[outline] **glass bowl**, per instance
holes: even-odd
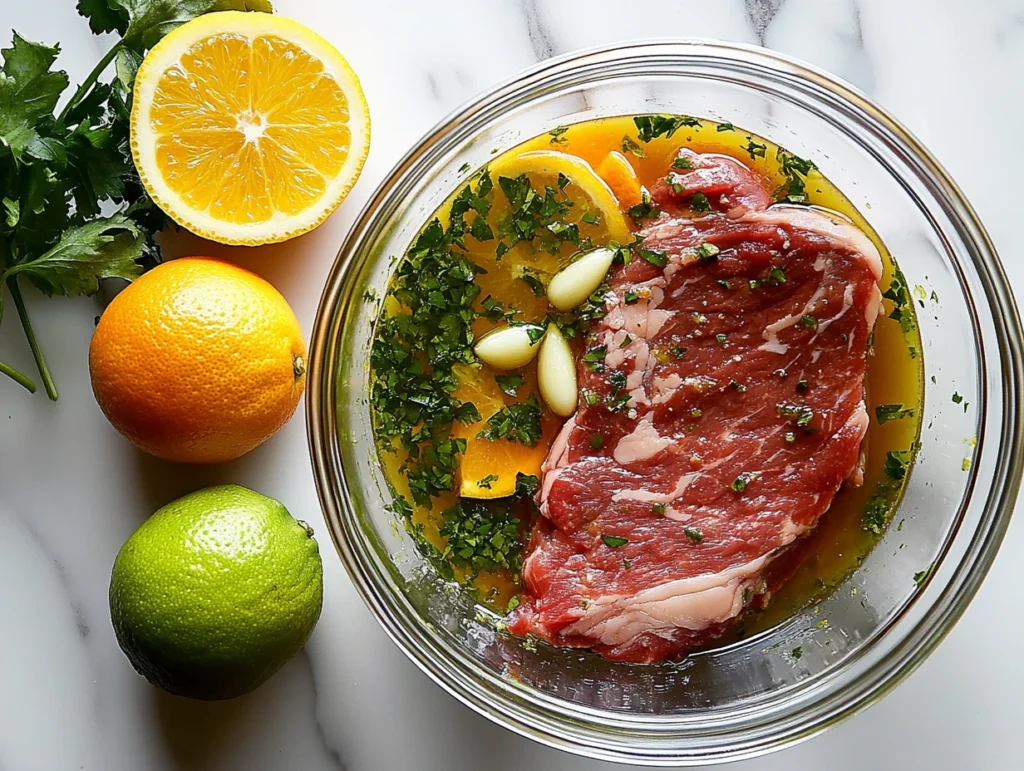
[[[1021,328],[1014,302],[993,246],[976,215],[948,174],[906,129],[860,93],[826,73],[764,49],[691,40],[620,46],[579,53],[544,63],[463,107],[428,133],[394,168],[366,206],[340,252],[327,284],[313,334],[307,403],[309,435],[315,476],[328,527],[353,582],[388,634],[423,671],[468,706],[511,730],[558,748],[597,758],[651,765],[696,765],[757,755],[807,738],[878,699],[916,668],[950,629],[972,598],[994,558],[1012,512],[1021,477]],[[385,506],[389,499],[372,438],[368,401],[369,349],[375,318],[394,263],[432,212],[470,174],[497,153],[558,126],[598,117],[655,112],[679,113],[731,122],[814,161],[862,212],[896,257],[911,287],[922,286],[928,299],[918,308],[925,376],[922,446],[894,522],[875,549],[835,592],[764,633],[672,663],[648,667],[611,663],[585,652],[530,644],[495,630],[495,619],[435,573]]]

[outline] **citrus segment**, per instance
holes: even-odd
[[[369,116],[359,81],[343,57],[328,42],[297,22],[263,13],[222,12],[204,15],[170,32],[146,57],[137,75],[131,121],[133,157],[147,192],[175,221],[198,234],[221,242],[251,245],[284,240],[316,227],[341,203],[359,175],[369,147]]]
[[[538,475],[543,461],[558,429],[559,422],[546,415],[542,420],[542,437],[533,447],[505,439],[493,441],[476,436],[487,427],[487,420],[508,403],[514,403],[517,399],[504,397],[489,369],[478,369],[464,365],[456,365],[453,370],[460,384],[454,395],[461,401],[474,403],[482,419],[472,424],[455,423],[453,436],[467,440],[467,447],[460,460],[458,479],[458,492],[461,497],[476,498],[499,498],[512,495],[515,491],[517,474]],[[537,389],[535,383],[526,382],[519,392],[528,393]]]
[[[642,196],[640,183],[634,170],[625,156],[617,151],[611,151],[597,168],[597,172],[614,193],[622,208],[628,208],[641,202]]]

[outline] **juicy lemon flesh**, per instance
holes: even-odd
[[[326,73],[320,60],[298,46],[272,33],[251,38],[233,33],[221,33],[199,40],[187,49],[177,64],[164,71],[157,84],[150,113],[150,125],[156,136],[156,161],[165,182],[191,209],[207,212],[219,221],[241,225],[268,221],[277,212],[293,216],[315,204],[324,194],[330,180],[340,172],[350,151],[349,100],[335,79]]]

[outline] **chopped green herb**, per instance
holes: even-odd
[[[694,407],[690,409],[690,414],[694,419],[702,417],[703,413],[702,409],[698,407]]]
[[[752,137],[747,136],[748,143],[741,148],[749,154],[751,161],[759,157],[764,158],[766,157],[767,145],[755,142]]]
[[[570,128],[567,126],[560,126],[548,132],[548,133],[551,138],[550,143],[553,144],[563,144],[567,142],[567,138],[563,136]]]
[[[727,335],[723,333],[719,333],[715,335],[717,343],[724,344],[727,340]]]
[[[637,303],[639,299],[639,295],[635,291],[627,290],[624,294],[624,302],[629,305]]]
[[[776,152],[776,157],[779,164],[779,168],[785,180],[774,193],[776,200],[792,203],[801,204],[807,203],[808,199],[806,192],[806,178],[816,167],[812,161],[804,159],[780,148]]]
[[[790,444],[794,443],[796,438],[795,434],[792,432],[786,432],[784,436],[784,441]]]
[[[925,569],[914,574],[913,579],[914,583],[918,586],[921,586],[932,572],[934,566],[932,565]]]
[[[495,375],[494,378],[500,389],[504,393],[512,397],[517,397],[518,389],[522,387],[524,383],[524,379],[522,375],[518,374],[512,374],[510,375]]]
[[[538,493],[540,484],[538,475],[528,475],[517,471],[515,487],[515,496],[523,498],[533,498]]]
[[[604,544],[610,548],[619,548],[625,545],[629,542],[626,538],[610,535],[602,535],[601,538]]]
[[[694,168],[692,161],[687,156],[679,156],[672,162],[672,168],[682,170],[690,170]]]
[[[459,173],[464,173],[470,170],[471,168],[470,164],[468,162],[459,167]]]
[[[819,323],[818,319],[814,316],[810,315],[803,315],[800,320],[800,323],[805,327],[815,330],[818,328]]]
[[[703,539],[703,534],[701,530],[697,528],[688,526],[683,530],[686,536],[692,543],[700,543]]]
[[[376,291],[371,287],[364,292],[363,297],[364,302],[368,303],[372,303],[376,302],[377,298]]]
[[[505,406],[488,419],[488,427],[478,433],[477,437],[492,441],[501,440],[516,441],[529,447],[534,446],[540,438],[541,432],[540,420],[541,416],[540,406],[533,396],[525,402]]]
[[[545,297],[545,284],[533,273],[524,268],[516,278],[526,283],[536,297]]]
[[[769,269],[767,280],[771,285],[779,285],[786,282],[786,275],[784,269],[780,266],[776,266]]]
[[[809,382],[806,380],[799,380],[796,384],[796,390],[802,392],[809,390],[810,386]]]
[[[895,267],[892,279],[889,286],[883,294],[883,297],[891,301],[894,307],[888,317],[899,322],[904,334],[915,328],[915,321],[913,311],[913,302],[904,275],[899,268]]]
[[[712,262],[717,260],[721,250],[716,245],[709,243],[703,243],[696,249],[696,253],[700,262]]]
[[[728,122],[721,122],[716,125],[716,132],[725,132],[734,131],[734,127],[732,123]]]
[[[662,515],[666,513],[668,507],[666,503],[654,503],[652,506],[652,510],[655,514]]]
[[[803,652],[802,646],[797,646],[790,651],[790,654],[793,659],[798,660],[802,658]]]
[[[931,293],[930,298],[932,301],[938,303],[939,301],[939,297],[936,291],[933,290]]]
[[[886,404],[878,405],[875,409],[876,419],[879,424],[883,424],[891,420],[896,420],[914,416],[915,412],[914,408],[904,408],[903,404],[898,403],[894,404]]]
[[[480,421],[481,417],[477,408],[472,402],[462,402],[455,408],[454,419],[462,423],[469,424]]]
[[[644,220],[657,218],[659,212],[653,205],[652,199],[646,190],[641,190],[641,202],[630,207],[627,212],[634,222],[639,224]]]
[[[638,253],[640,258],[653,265],[660,267],[667,265],[668,259],[667,254],[653,250],[647,249],[641,247]]]
[[[474,575],[487,571],[505,569],[517,574],[521,566],[520,520],[514,516],[510,498],[484,502],[471,499],[461,499],[456,505],[442,513],[440,533],[447,541],[441,556],[454,564],[469,568]]]
[[[809,425],[813,418],[814,414],[812,409],[805,405],[800,405],[784,403],[779,403],[777,406],[777,412],[780,416],[794,421],[798,427],[805,427]]]
[[[732,288],[730,282],[725,279],[716,279],[716,284],[722,288],[726,290],[730,290]]]
[[[491,489],[492,483],[500,478],[495,474],[489,474],[477,482],[477,486],[481,488],[487,489]]]
[[[639,158],[646,158],[646,153],[639,144],[627,135],[622,137],[621,148],[622,154],[632,154]]]
[[[628,347],[632,343],[633,339],[629,334],[626,334],[620,344],[620,348]]]
[[[970,469],[971,465],[971,458],[964,458],[961,465],[962,471],[966,472]]]
[[[585,223],[591,225],[598,225],[600,221],[600,218],[598,214],[592,211],[588,211],[582,215],[581,220]]]
[[[536,343],[545,335],[546,328],[538,326],[530,325],[527,329],[528,340],[529,339],[531,343]]]
[[[744,492],[749,483],[756,478],[756,474],[753,472],[743,472],[730,484],[730,488],[735,492],[740,493]]]
[[[597,450],[601,449],[604,443],[604,439],[603,435],[599,434],[592,434],[589,439],[589,443],[592,449]]]
[[[707,212],[711,210],[711,204],[705,193],[701,192],[697,192],[690,198],[690,208],[695,212]]]
[[[605,345],[601,345],[587,351],[583,357],[583,362],[593,371],[599,371],[604,368],[604,360],[607,354],[607,349]]]
[[[953,393],[952,399],[953,403],[960,404],[962,403],[963,399],[963,398],[959,393],[955,392]]]
[[[700,127],[700,120],[687,116],[657,115],[647,115],[634,117],[634,123],[638,131],[639,139],[646,143],[655,138],[663,136],[669,138],[678,130],[683,127]]]
[[[905,479],[911,455],[911,451],[890,451],[886,454],[884,467],[885,475],[896,481],[901,481]]]
[[[508,602],[506,610],[506,613],[510,613],[520,606],[521,602],[520,596],[517,594],[511,597]]]

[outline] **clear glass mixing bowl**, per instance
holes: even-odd
[[[947,173],[904,127],[850,86],[818,70],[767,50],[706,42],[665,42],[600,49],[549,61],[464,106],[426,135],[395,167],[365,208],[340,252],[327,284],[313,334],[307,407],[311,450],[317,486],[331,535],[354,583],[389,635],[424,672],[471,708],[514,731],[562,749],[599,758],[655,765],[693,765],[755,755],[805,739],[879,698],[917,667],[960,617],[989,568],[1010,518],[1021,477],[1021,326],[1007,281],[984,227]],[[395,257],[402,256],[417,230],[460,181],[498,152],[559,125],[605,116],[651,112],[681,113],[731,122],[813,160],[865,215],[896,257],[911,286],[921,285],[942,300],[919,311],[926,382],[922,447],[892,528],[855,573],[826,599],[766,633],[671,664],[648,666],[613,664],[579,651],[532,645],[494,631],[493,620],[433,571],[386,508],[387,492],[372,439],[368,402],[369,346],[378,305],[363,301],[368,289],[383,297]]]

